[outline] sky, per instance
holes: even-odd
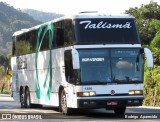
[[[38,10],[45,12],[53,12],[55,13],[68,15],[69,14],[75,14],[79,12],[86,11],[97,11],[109,14],[115,13],[113,14],[119,14],[123,13],[131,7],[139,7],[143,4],[149,4],[151,0],[0,0],[0,1],[5,2],[11,6],[12,6],[15,8],[22,9],[26,9],[26,8]],[[153,0],[153,1],[158,3],[160,6],[160,0]]]

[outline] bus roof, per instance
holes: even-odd
[[[71,20],[78,19],[83,19],[87,18],[85,19],[92,18],[90,19],[95,18],[123,18],[121,19],[125,18],[123,19],[128,18],[135,18],[131,15],[127,14],[111,15],[112,14],[107,15],[103,13],[99,13],[95,12],[91,13],[93,12],[81,12],[81,13],[73,15],[69,15],[58,18],[45,23],[43,23],[39,25],[29,28],[26,29],[22,29],[18,31],[14,32],[12,36],[17,36],[30,31],[32,30],[36,30],[37,29],[41,27],[39,26],[50,24],[48,23],[52,23],[67,19],[73,19]]]

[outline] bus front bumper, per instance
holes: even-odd
[[[88,99],[82,98],[84,99],[78,99],[77,102],[78,108],[112,108],[126,106],[140,106],[142,105],[143,97],[142,95],[142,97],[124,98],[113,98],[115,99],[111,98],[113,99],[106,98],[98,99],[99,98],[90,99],[86,98]]]

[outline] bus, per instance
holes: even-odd
[[[148,67],[153,67],[153,59],[151,51],[147,48],[143,48],[137,31],[135,19],[133,16],[124,14],[120,15],[108,15],[97,13],[89,13],[85,12],[74,15],[66,16],[38,25],[34,27],[17,31],[13,34],[12,39],[13,44],[12,47],[12,56],[11,60],[12,76],[13,98],[21,103],[21,108],[41,107],[44,105],[54,106],[59,108],[59,111],[66,115],[72,113],[76,109],[93,109],[104,108],[107,110],[114,110],[115,114],[124,114],[127,106],[138,106],[142,105],[143,97],[144,60],[146,60]]]

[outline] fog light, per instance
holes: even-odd
[[[90,103],[86,101],[83,102],[84,105],[88,105]]]
[[[132,100],[128,100],[128,103],[132,103]]]
[[[90,104],[95,105],[95,102],[93,101],[91,101]]]
[[[134,100],[134,103],[139,103],[139,100]]]

